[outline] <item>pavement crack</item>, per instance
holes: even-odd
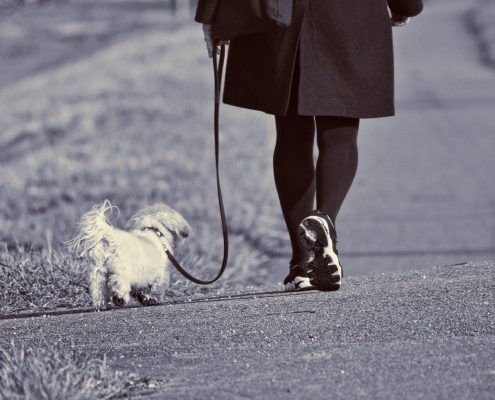
[[[265,315],[269,316],[277,316],[289,314],[316,314],[316,310],[300,310],[296,311],[289,312],[283,313],[269,313]]]

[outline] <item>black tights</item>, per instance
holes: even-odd
[[[290,112],[287,116],[276,116],[277,137],[273,160],[275,181],[282,210],[289,233],[293,251],[291,264],[302,261],[307,255],[300,243],[297,235],[299,223],[308,213],[314,209],[314,199],[316,194],[316,208],[328,214],[334,222],[353,181],[357,168],[358,159],[357,138],[360,119],[326,116],[302,116]],[[319,153],[315,171],[313,159],[313,148],[315,132],[315,124]]]

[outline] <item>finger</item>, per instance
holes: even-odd
[[[392,26],[401,27],[407,25],[409,22],[410,20],[409,16],[408,18],[400,17],[394,17],[396,18],[391,18]]]
[[[211,41],[206,40],[208,54],[210,58],[213,56],[213,48],[211,42]]]
[[[203,24],[203,31],[206,37],[207,34],[208,36],[211,35],[211,25],[207,24]]]

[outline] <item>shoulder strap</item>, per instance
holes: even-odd
[[[228,231],[223,202],[219,174],[219,114],[221,90],[222,83],[223,69],[225,57],[225,44],[220,45],[220,50],[219,61],[217,58],[217,47],[215,43],[214,48],[213,61],[214,77],[215,95],[214,118],[215,159],[216,171],[217,188],[223,235],[224,247],[223,259],[221,267],[216,277],[210,280],[201,280],[188,273],[178,262],[169,250],[166,250],[167,255],[174,266],[184,277],[197,284],[205,285],[210,284],[218,280],[224,274],[228,259]]]

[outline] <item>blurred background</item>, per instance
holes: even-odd
[[[107,198],[121,210],[109,218],[120,227],[133,212],[147,204],[162,201],[179,210],[190,222],[194,231],[178,255],[187,268],[204,277],[211,276],[219,265],[223,249],[214,175],[213,118],[213,76],[200,25],[194,22],[195,0],[0,0],[0,258],[27,266],[38,254],[46,254],[65,268],[74,268],[62,242],[70,238],[82,213]],[[337,222],[339,245],[346,276],[403,271],[430,266],[495,259],[494,115],[495,109],[495,0],[426,0],[424,12],[405,27],[395,29],[397,110],[396,117],[362,121],[359,140],[360,154],[358,174]],[[221,174],[231,238],[231,259],[225,278],[216,287],[256,287],[280,283],[288,271],[290,248],[273,181],[272,157],[275,135],[273,116],[223,105],[221,113]],[[177,274],[173,275],[172,292],[179,293],[185,286],[196,291]]]

